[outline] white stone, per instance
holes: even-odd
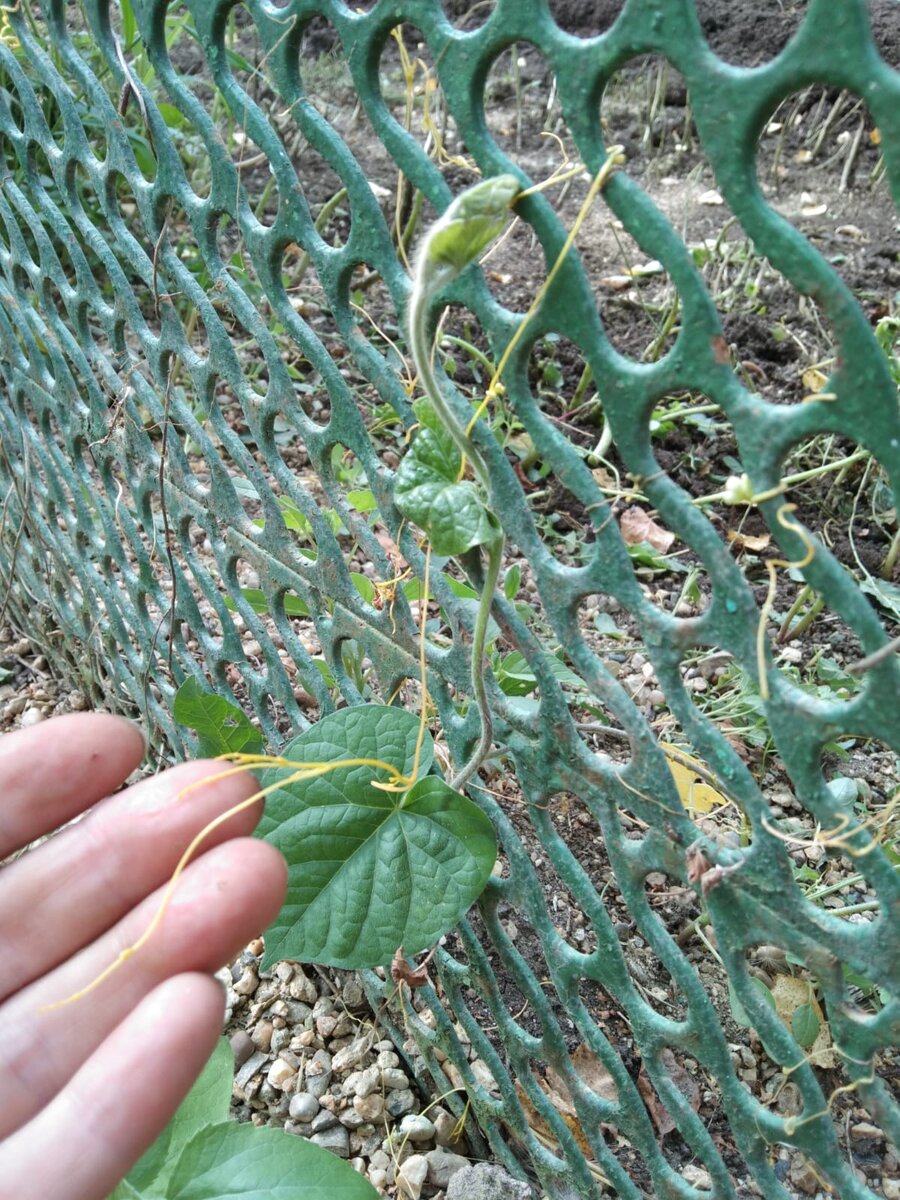
[[[454,1174],[465,1167],[471,1165],[465,1157],[451,1152],[440,1146],[426,1154],[428,1166],[428,1181],[438,1189],[446,1189]]]
[[[410,1200],[420,1200],[422,1189],[429,1172],[429,1165],[425,1157],[421,1155],[411,1155],[401,1166],[396,1175],[396,1182],[399,1195]]]
[[[279,1058],[271,1066],[266,1077],[268,1083],[273,1087],[281,1091],[290,1090],[297,1074],[297,1070],[284,1060]]]
[[[426,1142],[435,1137],[435,1127],[431,1120],[421,1114],[407,1114],[402,1119],[399,1125],[399,1132],[401,1139],[405,1138],[414,1143]]]

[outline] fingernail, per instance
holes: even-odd
[[[140,736],[143,744],[143,750],[141,755],[141,759],[145,758],[149,750],[150,746],[149,736],[143,726],[136,720],[124,717],[120,717],[124,722]]]
[[[150,748],[150,743],[149,736],[145,728],[140,724],[133,721],[132,724],[140,735],[143,743],[143,748],[142,759],[146,756]]]

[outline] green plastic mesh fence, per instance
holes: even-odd
[[[889,792],[850,797],[827,776],[840,740],[898,751],[898,667],[877,597],[866,593],[825,537],[785,509],[784,462],[815,437],[837,439],[886,486],[900,482],[900,422],[890,359],[835,264],[772,205],[757,176],[757,144],[785,101],[819,85],[856,96],[878,130],[880,167],[900,195],[900,77],[877,53],[863,0],[812,0],[785,50],[753,70],[729,65],[709,47],[692,0],[627,0],[585,37],[557,25],[549,0],[497,0],[455,21],[437,0],[128,2],[21,0],[0,10],[0,337],[4,604],[97,704],[143,713],[161,743],[183,754],[194,742],[172,719],[173,692],[187,678],[242,701],[273,748],[340,704],[417,695],[416,593],[396,578],[423,575],[423,548],[391,503],[394,471],[414,416],[403,320],[415,234],[481,172],[537,182],[557,165],[562,144],[594,174],[607,156],[600,104],[617,74],[639,55],[654,55],[681,73],[701,154],[754,252],[828,327],[835,355],[798,396],[777,398],[730,354],[706,266],[624,165],[608,183],[503,372],[504,393],[475,430],[515,566],[494,608],[489,688],[498,768],[469,787],[501,837],[500,866],[475,912],[435,953],[434,980],[389,1009],[401,1039],[413,1036],[437,1086],[477,1116],[476,1146],[554,1197],[789,1197],[803,1164],[807,1190],[849,1199],[875,1195],[841,1130],[852,1109],[900,1146],[894,1048],[898,1039],[898,889]],[[577,207],[561,217],[561,186],[584,196],[582,176],[521,201],[513,241],[453,285],[440,354],[450,403],[464,420],[562,247]],[[779,559],[773,579],[821,604],[864,667],[828,693],[779,651],[770,620],[760,669],[757,646],[768,570],[731,541],[752,496],[757,551]],[[583,248],[601,214],[668,278],[671,302],[646,354],[623,354],[611,339]],[[479,730],[468,696],[472,598],[450,564],[438,563],[426,651],[447,756],[461,763]],[[733,431],[735,480],[691,493],[657,453],[653,414],[674,395],[708,407]],[[699,663],[725,663],[787,781],[776,796],[704,692]],[[611,434],[592,458],[535,366],[548,345],[573,347],[581,375],[576,402],[593,395]],[[555,133],[531,159],[515,150],[523,86],[515,45],[538,47],[547,65]],[[654,583],[652,529],[675,534],[691,568],[665,604]],[[639,642],[660,696],[653,711],[615,676],[621,633]],[[512,100],[506,128],[486,99],[486,81],[502,59]],[[569,517],[562,527],[541,519],[536,487]],[[657,520],[626,539],[624,503]],[[394,986],[371,974],[371,991],[391,999]],[[706,798],[692,803],[680,767]],[[649,721],[664,711],[664,745]],[[832,887],[808,863],[834,868]]]

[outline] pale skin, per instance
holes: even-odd
[[[142,760],[144,745],[138,729],[120,717],[79,713],[0,737],[0,861],[84,812],[84,818],[0,870],[0,1200],[104,1200],[161,1131],[201,1070],[221,1033],[225,997],[211,975],[272,921],[284,900],[286,867],[275,848],[249,837],[261,815],[262,803],[234,816],[213,833],[185,872],[153,938],[96,990],[70,1005],[48,1008],[83,988],[149,925],[167,880],[189,840],[212,819],[258,790],[252,775],[237,775],[179,794],[189,784],[217,774],[222,765],[207,761],[181,765],[113,794]]]

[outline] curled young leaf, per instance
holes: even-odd
[[[515,176],[507,173],[478,182],[456,197],[432,228],[422,248],[422,268],[438,267],[441,284],[449,281],[476,259],[495,237],[502,232],[509,217],[511,205],[521,190],[521,184]]]

